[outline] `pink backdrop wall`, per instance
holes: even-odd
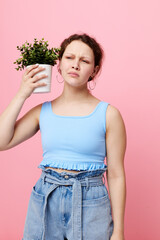
[[[64,1],[60,0],[32,1],[13,0],[0,1],[1,13],[0,18],[1,30],[0,59],[1,63],[0,96],[0,113],[4,110],[18,90],[23,72],[17,72],[13,63],[19,56],[16,46],[28,41],[32,41],[35,37],[39,39],[43,37],[53,46],[58,47],[63,39],[74,33],[81,31],[89,34],[96,38],[102,45],[106,55],[102,72],[97,81],[96,88],[91,92],[97,97],[112,104],[119,109],[125,122],[127,133],[127,149],[125,157],[125,164],[127,184],[127,199],[125,217],[125,232],[126,240],[160,240],[159,224],[160,208],[159,202],[160,196],[159,188],[160,176],[159,172],[160,166],[160,147],[159,143],[160,129],[160,113],[159,109],[160,97],[160,30],[159,24],[160,20],[159,14],[160,2],[155,0],[151,1],[141,0],[130,1],[122,0],[109,1],[103,0],[96,1],[88,0],[77,1],[73,0]],[[7,151],[0,152],[0,163],[1,167],[0,182],[0,239],[7,240],[16,240],[22,238],[26,213],[31,190],[40,175],[40,171],[37,167],[42,159],[40,132],[31,139],[14,148]],[[56,97],[62,92],[62,85],[56,81],[57,66],[53,71],[52,92],[48,94],[32,95],[26,102],[20,115],[21,116],[33,106]]]

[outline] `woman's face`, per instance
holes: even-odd
[[[61,60],[59,66],[60,71],[63,78],[67,83],[76,86],[80,86],[86,84],[88,80],[91,75],[93,76],[94,68],[94,54],[92,49],[86,44],[79,40],[74,40],[67,46],[64,52]]]

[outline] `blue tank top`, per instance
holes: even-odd
[[[43,152],[43,159],[38,167],[43,169],[46,167],[50,167],[66,169],[71,170],[89,170],[100,169],[106,167],[104,160],[107,155],[106,152],[106,113],[107,107],[109,103],[102,101],[98,103],[98,104],[92,113],[88,115],[84,116],[62,116],[55,114],[52,110],[52,106],[51,102],[44,102],[41,109],[40,116],[39,124],[40,128]]]

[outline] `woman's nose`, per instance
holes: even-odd
[[[72,68],[76,69],[77,71],[79,68],[79,63],[76,61],[74,61]]]

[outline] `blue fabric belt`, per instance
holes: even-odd
[[[102,175],[94,177],[86,177],[82,179],[79,180],[73,177],[69,177],[67,174],[63,176],[65,179],[59,180],[59,179],[51,175],[44,171],[42,171],[41,177],[43,180],[53,184],[49,189],[45,197],[45,200],[43,212],[43,235],[42,240],[45,240],[46,219],[46,213],[47,201],[48,197],[55,189],[61,185],[63,185],[68,186],[73,185],[72,205],[72,221],[73,219],[72,227],[74,240],[82,240],[82,191],[81,186],[85,186],[89,187],[89,185],[94,186],[102,185],[105,183],[104,179],[104,175]],[[68,177],[70,179],[66,179]]]

